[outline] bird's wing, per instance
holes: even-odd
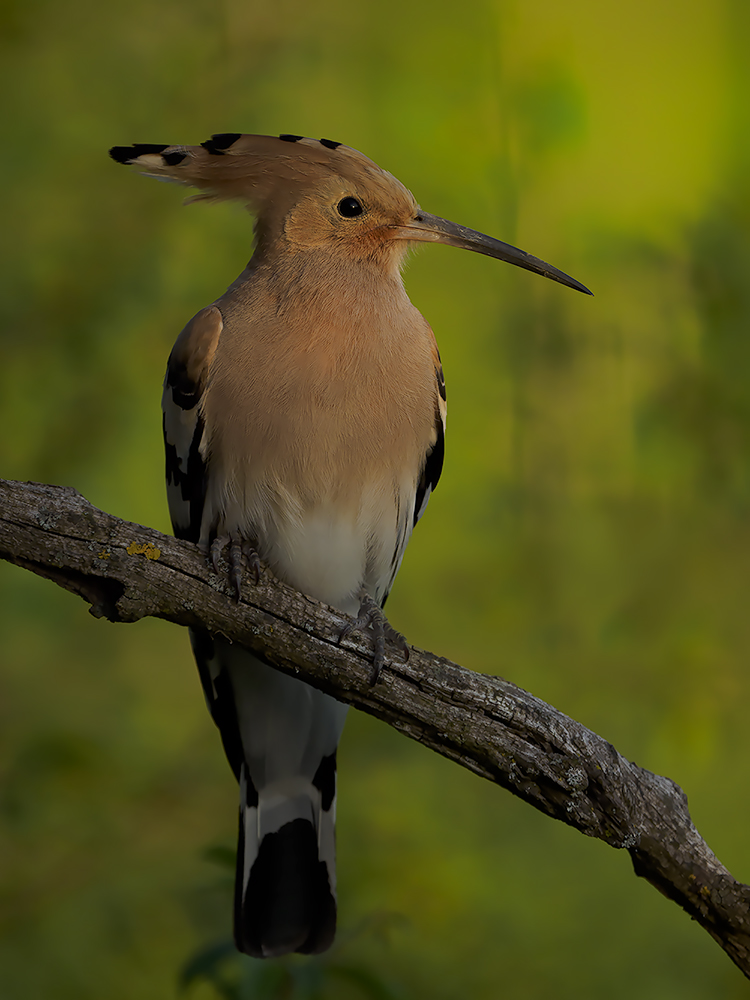
[[[446,389],[442,366],[437,346],[433,341],[434,364],[437,389],[435,415],[434,434],[425,456],[425,461],[417,487],[415,499],[413,526],[415,526],[425,511],[432,491],[436,488],[442,471],[444,456],[444,440],[447,414]]]
[[[165,378],[162,402],[166,461],[166,473],[169,509],[175,536],[195,542],[199,541],[208,474],[205,444],[205,429],[201,404],[211,364],[223,326],[222,315],[216,306],[209,306],[195,315],[181,332],[170,355]]]
[[[377,580],[374,587],[374,599],[384,607],[403,559],[404,553],[414,527],[425,512],[431,494],[437,485],[442,471],[444,456],[444,442],[447,412],[445,380],[437,346],[433,339],[432,347],[435,376],[435,404],[433,430],[425,451],[423,462],[416,485],[412,507],[410,496],[408,505],[404,507],[399,506],[396,540],[388,573]]]
[[[202,516],[209,474],[206,446],[206,431],[201,404],[211,365],[223,326],[222,315],[216,306],[209,306],[196,314],[180,333],[170,355],[165,378],[162,402],[168,503],[175,536],[197,543],[200,539]],[[214,656],[214,642],[205,631],[191,629],[190,636],[208,708],[220,732],[227,756],[238,781],[243,758],[241,739],[228,676],[219,667]]]

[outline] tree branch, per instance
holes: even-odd
[[[369,685],[372,650],[356,633],[338,645],[343,620],[337,612],[295,591],[264,572],[258,585],[247,583],[240,603],[231,598],[225,580],[212,572],[194,545],[114,517],[93,507],[72,488],[0,480],[0,557],[47,578],[89,602],[93,616],[129,623],[151,615],[185,626],[202,626],[262,654],[269,663],[384,721],[406,735],[515,794],[539,810],[615,847],[628,850],[635,870],[702,925],[750,979],[750,887],[736,881],[713,854],[691,822],[685,794],[673,781],[646,771],[622,757],[609,743],[548,705],[500,677],[480,675],[424,651],[412,649],[408,662],[390,656],[376,686]]]

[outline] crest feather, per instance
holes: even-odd
[[[257,211],[270,196],[272,190],[280,187],[297,188],[335,174],[355,180],[365,174],[382,176],[385,172],[367,157],[352,148],[328,139],[318,140],[286,134],[276,137],[234,133],[219,133],[197,146],[138,143],[128,146],[114,146],[109,155],[117,162],[133,166],[145,175],[198,188],[201,192],[189,201],[229,199],[241,200]]]

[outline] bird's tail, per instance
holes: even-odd
[[[333,943],[336,925],[335,859],[335,753],[323,761],[312,783],[303,779],[265,787],[258,795],[243,764],[240,783],[241,794],[234,918],[235,943],[239,950],[255,957],[272,957],[294,951],[312,955],[326,950]]]
[[[209,709],[220,731],[227,756],[240,785],[240,814],[234,918],[236,948],[254,957],[273,957],[289,952],[316,953],[326,950],[334,941],[336,921],[335,829],[336,796],[336,751],[348,707],[295,678],[281,673],[237,645],[199,631],[191,631],[191,639]]]

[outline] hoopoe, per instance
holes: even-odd
[[[198,199],[239,199],[255,216],[254,252],[246,268],[221,297],[195,315],[180,333],[170,356],[164,385],[163,414],[169,507],[175,534],[211,550],[217,566],[219,549],[228,544],[231,579],[239,595],[243,552],[257,570],[262,559],[281,580],[350,616],[372,633],[375,649],[373,681],[383,662],[383,637],[399,640],[381,612],[411,535],[441,474],[447,398],[439,354],[430,326],[407,298],[400,272],[408,248],[419,242],[442,243],[495,257],[588,293],[588,289],[557,269],[505,243],[423,212],[405,186],[361,153],[337,142],[286,135],[274,137],[225,133],[196,146],[140,144],[112,148],[111,157],[148,175],[198,188]],[[336,917],[335,834],[336,752],[347,710],[344,705],[217,636],[196,630],[190,636],[207,702],[241,791],[234,924],[237,949],[257,957],[323,952],[334,940]]]

